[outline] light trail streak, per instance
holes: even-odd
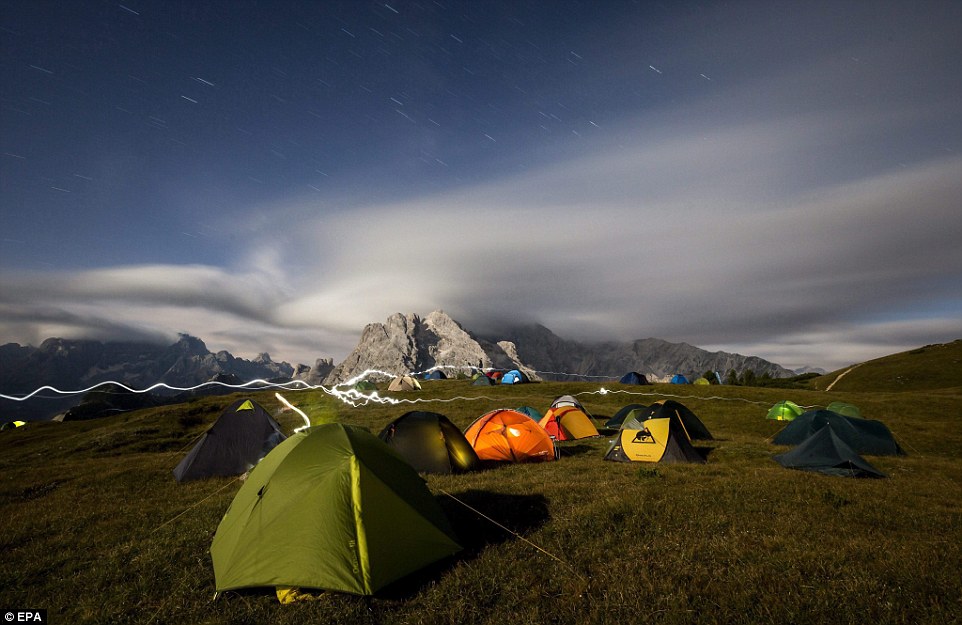
[[[311,426],[310,420],[306,414],[298,408],[292,404],[277,391],[274,396],[288,408],[299,414],[305,420],[305,425],[294,429],[295,434]]]

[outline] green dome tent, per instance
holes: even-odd
[[[826,408],[826,410],[848,417],[861,418],[861,414],[858,407],[849,403],[838,401],[836,401],[829,404]]]
[[[377,390],[377,386],[374,383],[367,380],[359,380],[353,387],[353,389],[359,392],[364,393],[369,393]]]
[[[803,413],[802,408],[795,403],[789,400],[785,400],[775,403],[765,416],[768,419],[783,421],[792,421]]]
[[[421,411],[412,411],[404,414],[390,423],[377,436],[394,449],[419,472],[445,474],[466,472],[478,469],[480,462],[474,450],[459,428],[443,415],[437,413]]]
[[[485,375],[480,375],[472,381],[472,386],[491,386],[495,384],[495,383],[492,379]]]
[[[418,473],[389,447],[363,428],[334,423],[312,427],[288,438],[258,464],[238,492],[219,525],[210,548],[217,591],[254,587],[288,587],[332,590],[368,596],[387,585],[461,550],[446,516]]]

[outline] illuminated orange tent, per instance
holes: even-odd
[[[465,430],[465,436],[481,460],[512,462],[538,462],[555,460],[554,444],[546,432],[531,418],[519,412],[508,409],[498,409],[481,416]]]
[[[551,436],[558,440],[569,440],[599,436],[599,432],[585,412],[574,406],[552,406],[538,424]]]

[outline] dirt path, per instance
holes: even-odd
[[[839,382],[844,376],[862,364],[862,362],[853,366],[839,374],[836,378],[825,390],[826,392],[831,391],[835,384]]]

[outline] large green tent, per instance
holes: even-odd
[[[441,508],[416,471],[377,437],[360,427],[333,423],[312,427],[288,438],[257,465],[234,499],[218,527],[211,546],[216,591],[271,586],[331,590],[368,596],[398,579],[461,550]]]
[[[773,443],[781,445],[799,445],[818,430],[830,425],[836,436],[840,438],[856,452],[860,454],[879,455],[904,455],[904,452],[895,440],[890,430],[880,421],[849,417],[825,410],[807,411],[790,423],[773,439]]]
[[[774,456],[774,460],[784,467],[838,476],[853,477],[884,477],[886,476],[862,458],[835,433],[832,426],[827,426],[820,429],[796,447],[786,453]]]

